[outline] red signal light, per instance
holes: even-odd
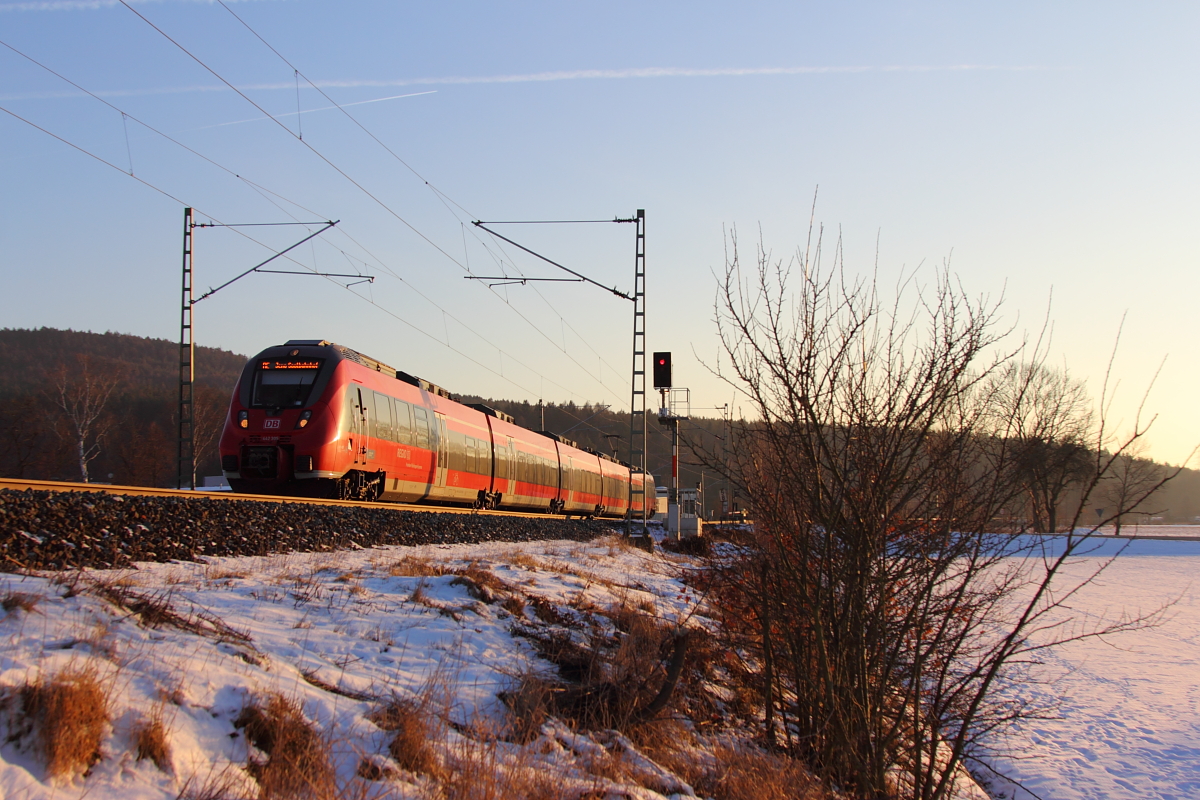
[[[654,388],[670,388],[672,385],[671,354],[668,352],[657,352],[653,354],[654,361],[653,376]]]

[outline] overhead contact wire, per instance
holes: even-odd
[[[274,47],[252,27],[235,12],[222,0],[218,0],[219,4],[257,39],[274,54],[286,65],[293,70],[294,74],[300,77],[304,77],[305,81],[320,94],[328,102],[335,107],[348,119],[357,127],[381,147],[399,163],[407,169],[417,178],[433,192],[437,195],[444,205],[451,204],[467,215],[471,216],[469,211],[440,189],[426,178],[406,161],[396,153],[385,143],[331,97],[319,86],[306,75],[302,72]],[[536,325],[513,306],[506,298],[502,298],[495,290],[489,287],[489,291],[503,302],[527,323],[541,334],[547,341],[553,345],[555,344],[552,338],[544,332]],[[620,372],[605,360],[602,355],[589,345],[584,338],[573,327],[566,323],[562,315],[555,311],[556,315],[566,324],[567,324],[581,341],[604,363],[614,372]],[[454,263],[470,275],[473,274],[468,265],[465,265],[459,262],[439,247],[436,248],[449,258]],[[586,374],[591,375],[590,370],[571,356],[564,347],[559,349]],[[615,393],[618,398],[622,396],[624,390],[617,391],[613,389],[603,382],[602,378],[595,376],[591,376],[602,386],[609,391]],[[553,307],[540,291],[534,287],[535,291],[545,304],[553,310]],[[483,244],[482,239],[472,230],[472,235]],[[447,209],[457,218],[462,225],[462,220],[447,206]],[[266,114],[265,110],[255,104],[255,107],[259,109],[262,113]],[[513,266],[520,271],[513,260],[509,259]],[[287,130],[286,126],[280,126]],[[425,239],[433,244],[431,240]],[[230,85],[227,81],[225,85]]]
[[[323,215],[293,200],[285,197],[265,187],[208,157],[149,124],[132,115],[25,53],[1,40],[1,45],[111,109],[121,114],[123,119],[128,118],[141,126],[201,159],[211,165],[241,181],[260,194],[283,213],[294,220],[298,218],[262,193],[269,194],[307,213],[319,217]],[[464,327],[482,341],[495,348],[488,339],[434,301],[402,277],[343,228],[337,230],[371,257],[379,267],[404,284],[413,292]],[[7,109],[3,109],[7,113],[91,157],[129,176],[182,205],[189,204],[132,174],[132,169],[128,172],[92,153],[81,148]],[[522,367],[544,378],[537,370],[500,348],[496,348]],[[236,232],[268,250],[275,252],[269,246],[235,229]],[[578,395],[555,381],[548,379],[554,385],[570,395]],[[531,390],[501,375],[506,380],[526,392],[531,392]],[[290,261],[312,271],[309,267],[287,257]],[[382,310],[387,310],[372,300],[367,300]],[[455,352],[465,356],[461,351],[451,348]],[[217,218],[204,214],[211,219]],[[337,281],[330,281],[341,286]],[[344,255],[344,251],[338,250]],[[473,363],[478,363],[471,359]]]

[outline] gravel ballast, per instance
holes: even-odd
[[[101,492],[62,492],[31,490],[0,490],[0,572],[126,567],[137,561],[197,560],[207,556],[248,556],[294,551],[307,552],[385,545],[459,544],[491,541],[588,540],[612,531],[617,524],[611,521],[484,515],[380,508],[335,506],[301,503],[227,500],[205,496],[177,497],[118,495]]]

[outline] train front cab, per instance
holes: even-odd
[[[317,349],[280,346],[265,351],[246,365],[235,389],[219,446],[223,473],[235,491],[269,494],[304,494],[305,484],[295,481],[299,474],[330,479],[339,472],[325,451],[339,439],[340,408],[327,402],[328,391],[337,363]]]

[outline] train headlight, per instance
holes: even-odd
[[[296,424],[296,429],[301,429],[306,427],[312,415],[312,410],[304,410]]]
[[[244,429],[248,427],[248,410],[243,410],[238,412],[238,418],[239,426]]]

